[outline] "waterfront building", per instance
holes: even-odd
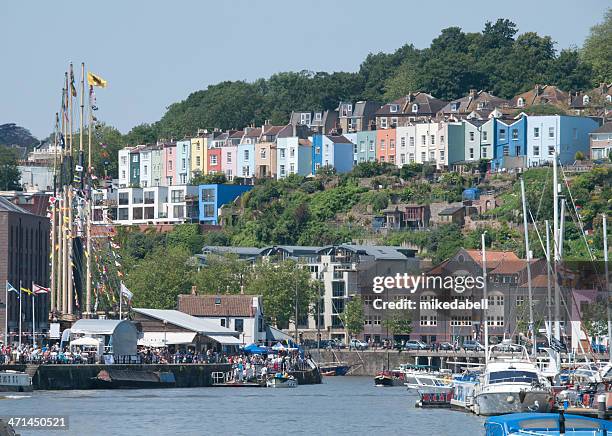
[[[199,211],[199,219],[200,223],[215,225],[219,225],[219,210],[221,206],[232,202],[242,194],[252,189],[252,185],[209,184],[198,185]]]
[[[26,288],[31,289],[32,282],[45,287],[49,287],[50,222],[46,215],[36,215],[0,196],[0,257],[0,282],[5,285],[7,281],[19,291],[20,284]],[[9,291],[7,302],[5,292],[0,292],[0,336],[4,338],[6,318],[6,309],[8,304],[8,321],[9,343],[18,342],[19,317],[22,316],[22,342],[27,343],[28,339],[24,332],[32,332],[32,303],[35,307],[36,332],[46,333],[49,327],[48,322],[48,312],[49,298],[48,294],[40,294],[34,297],[22,293],[22,304],[20,316],[18,294]]]
[[[190,169],[191,140],[188,138],[176,142],[176,178],[174,184],[179,185],[183,185],[189,183],[190,178],[191,174]]]
[[[188,347],[197,353],[204,352],[210,349],[221,352],[236,352],[238,347],[241,343],[238,332],[220,325],[211,320],[195,317],[177,310],[171,310],[140,308],[133,308],[134,317],[133,322],[137,326],[139,334],[138,345],[156,347],[168,346],[178,350],[186,351]]]
[[[23,190],[32,192],[45,191],[53,191],[54,187],[54,175],[53,166],[42,165],[32,161],[22,161],[17,167],[19,171],[20,175],[19,183]]]
[[[581,152],[585,157],[589,156],[590,150],[589,134],[599,128],[599,124],[595,119],[588,117],[553,115],[551,116],[532,116],[526,117],[526,134],[527,138],[526,165],[530,167],[551,163],[556,149],[559,158],[559,162],[563,165],[573,164],[576,153]]]
[[[591,160],[603,160],[610,159],[612,154],[612,122],[608,122],[597,129],[590,133],[590,156]]]
[[[312,174],[316,174],[316,171],[321,167],[325,167],[334,168],[337,173],[345,173],[351,171],[353,164],[354,155],[353,144],[343,136],[337,136],[316,134],[312,136]]]
[[[78,319],[70,328],[70,339],[73,340],[83,337],[96,339],[102,343],[104,347],[104,354],[109,354],[114,356],[114,360],[118,362],[127,358],[135,358],[137,353],[138,332],[134,323],[128,320],[100,319]]]
[[[178,310],[195,317],[212,321],[221,326],[236,331],[242,345],[248,345],[252,343],[261,343],[266,341],[266,326],[264,317],[262,295],[229,295],[225,294],[211,295],[198,295],[193,293],[189,295],[178,295]]]

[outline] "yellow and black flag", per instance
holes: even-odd
[[[87,81],[90,86],[95,86],[105,88],[107,85],[107,81],[102,78],[99,76],[91,72],[87,72]]]

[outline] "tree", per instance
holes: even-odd
[[[206,256],[206,263],[194,276],[194,283],[200,293],[213,294],[238,294],[244,290],[244,286],[251,281],[254,271],[250,263],[244,261],[233,255],[222,256],[210,254]]]
[[[582,151],[577,151],[575,154],[575,160],[578,161],[583,161],[585,158],[584,153],[580,152]]]
[[[311,306],[315,301],[315,287],[311,281],[310,273],[292,261],[282,261],[278,262],[268,261],[261,261],[255,265],[253,274],[246,286],[245,293],[263,296],[264,312],[269,322],[279,328],[287,328],[290,321],[296,322],[295,317],[296,299],[298,310],[298,320],[304,318],[309,314]]]
[[[172,309],[176,307],[178,295],[189,293],[192,285],[192,279],[194,266],[190,261],[190,252],[182,246],[170,247],[159,247],[151,252],[142,260],[134,264],[127,272],[125,281],[127,287],[134,293],[133,304],[137,306],[161,309]]]
[[[198,171],[195,171],[193,176],[190,182],[192,185],[211,184],[223,184],[227,183],[227,179],[224,173],[217,173],[205,174],[205,175]]]
[[[360,297],[356,296],[346,303],[344,310],[340,315],[342,321],[345,329],[352,338],[363,331],[365,319],[364,310],[364,305]]]
[[[21,175],[17,165],[17,160],[14,151],[1,145],[0,147],[0,188],[4,190],[21,190],[20,179]]]
[[[581,318],[583,326],[586,331],[592,338],[598,336],[607,335],[607,306],[604,301],[595,301],[582,306]]]
[[[412,331],[412,320],[410,312],[407,310],[394,310],[390,317],[383,320],[383,325],[393,336],[400,335],[409,335]]]
[[[589,36],[586,39],[582,51],[582,58],[592,66],[594,75],[592,80],[592,84],[604,82],[609,83],[612,79],[612,8],[608,8],[605,14],[603,22],[595,25],[591,28]]]

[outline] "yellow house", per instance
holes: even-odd
[[[207,155],[208,143],[208,132],[205,130],[201,131],[198,131],[198,136],[191,138],[191,155],[190,164],[191,178],[193,178],[195,172],[204,175],[208,173]]]

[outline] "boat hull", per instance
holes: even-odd
[[[32,392],[33,388],[32,385],[0,385],[0,392]]]
[[[383,376],[378,376],[374,378],[374,380],[375,386],[386,387],[402,387],[404,382],[400,379],[395,377]]]
[[[294,388],[298,386],[298,384],[297,380],[293,379],[292,379],[270,378],[272,379],[267,380],[266,385],[267,387],[276,388]]]
[[[331,366],[320,366],[320,370],[322,375],[327,376],[345,376],[348,372],[351,366],[347,365],[333,365]]]
[[[474,412],[478,415],[489,416],[513,413],[530,412],[550,412],[552,396],[550,392],[546,391],[525,391],[521,402],[522,392],[489,392],[477,394],[474,401]]]

